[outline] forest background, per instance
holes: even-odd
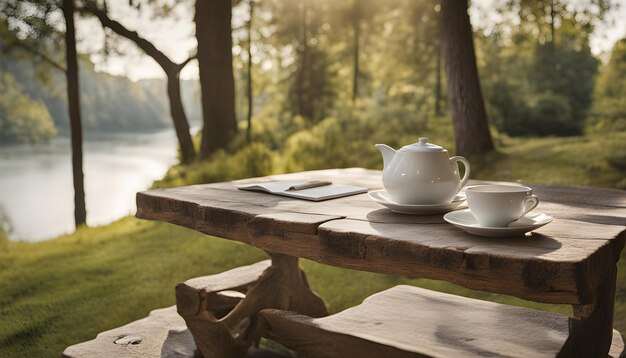
[[[413,134],[428,127],[429,120],[447,116],[445,72],[439,33],[439,3],[435,1],[302,1],[291,2],[268,0],[255,3],[250,26],[252,66],[248,69],[248,25],[251,2],[235,2],[232,36],[237,118],[245,130],[249,99],[252,103],[254,122],[251,141],[261,143],[271,151],[286,145],[292,149],[326,140],[325,135],[310,138],[297,132],[328,131],[327,127],[352,126],[360,142],[368,143],[364,127],[386,123],[371,132],[390,131]],[[624,40],[618,41],[604,58],[595,57],[590,50],[590,38],[599,23],[612,21],[608,13],[620,3],[603,1],[578,2],[572,5],[566,2],[495,1],[491,10],[499,21],[486,28],[475,28],[474,37],[481,83],[490,122],[495,131],[511,136],[567,136],[624,129],[624,85],[612,79],[623,78],[626,47]],[[16,46],[13,37],[29,35],[16,34],[10,19],[3,17],[0,26],[2,53],[0,64],[2,92],[0,103],[0,135],[3,144],[18,142],[40,142],[69,132],[64,75],[49,64],[51,58],[62,64],[63,52],[52,43],[37,44],[46,57],[33,53],[31,48]],[[140,80],[134,83],[126,78],[95,71],[91,58],[106,61],[107,54],[129,46],[119,46],[123,39],[107,28],[104,45],[93,53],[80,54],[81,101],[85,131],[135,131],[159,129],[170,125],[164,80]],[[198,81],[182,80],[183,103],[190,123],[202,122]],[[135,12],[150,12],[154,17],[174,15],[166,1],[157,9],[156,2],[151,1]],[[253,86],[251,93],[247,93],[249,71]],[[23,102],[26,106],[12,106]]]

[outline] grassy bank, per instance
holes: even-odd
[[[190,230],[163,223],[143,221],[133,218],[126,218],[109,225],[95,228],[82,228],[73,234],[38,243],[6,242],[0,232],[0,357],[56,357],[68,345],[93,338],[98,332],[119,326],[145,316],[150,310],[174,304],[173,286],[186,278],[219,272],[266,258],[262,251],[243,245],[203,235]],[[499,138],[499,152],[484,158],[472,159],[476,179],[520,180],[530,183],[551,183],[617,187],[625,188],[626,133],[613,133],[602,137],[523,139]],[[510,297],[475,292],[443,282],[345,270],[304,261],[303,265],[315,290],[324,298],[334,312],[356,304],[372,293],[402,283],[475,297],[566,313],[570,313],[570,307],[535,304]],[[626,255],[622,254],[619,267],[615,327],[626,333]],[[167,180],[178,184],[207,179],[201,175],[209,164],[200,163],[188,168],[174,168]]]
[[[93,338],[98,332],[122,325],[145,316],[152,309],[175,304],[173,289],[175,284],[189,278],[218,272],[264,259],[264,252],[248,246],[202,235],[193,231],[167,224],[127,218],[104,227],[83,229],[74,234],[41,243],[10,243],[0,257],[0,357],[55,357],[68,345]],[[372,293],[403,283],[520,305],[531,304],[514,298],[474,292],[443,282],[369,273],[340,269],[305,261],[303,265],[314,288],[328,303],[331,311],[335,312],[356,304]],[[570,307],[532,304],[532,306],[567,313]]]
[[[473,177],[484,179],[511,180],[518,180],[529,183],[557,184],[562,185],[580,185],[626,189],[626,132],[612,132],[601,135],[597,134],[580,137],[552,138],[501,138],[497,152],[481,158],[476,158],[472,161]]]

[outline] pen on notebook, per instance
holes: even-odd
[[[298,185],[294,185],[288,188],[287,191],[295,191],[313,188],[330,185],[332,184],[332,182],[326,181],[312,181]]]

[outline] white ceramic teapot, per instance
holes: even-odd
[[[383,184],[388,194],[393,201],[400,204],[424,205],[450,203],[469,179],[470,171],[470,164],[466,158],[459,156],[449,158],[448,151],[440,146],[428,143],[428,138],[422,137],[417,143],[406,145],[397,151],[385,144],[375,144],[376,148],[382,153],[384,163],[383,178]],[[464,163],[465,168],[464,176],[460,180],[458,162]]]

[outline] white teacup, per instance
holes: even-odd
[[[532,210],[538,205],[539,201],[538,197],[532,194],[532,189],[524,186],[500,185],[478,185],[469,187],[466,190],[467,200],[470,211],[482,226],[495,227],[506,227],[512,222],[518,220]]]

